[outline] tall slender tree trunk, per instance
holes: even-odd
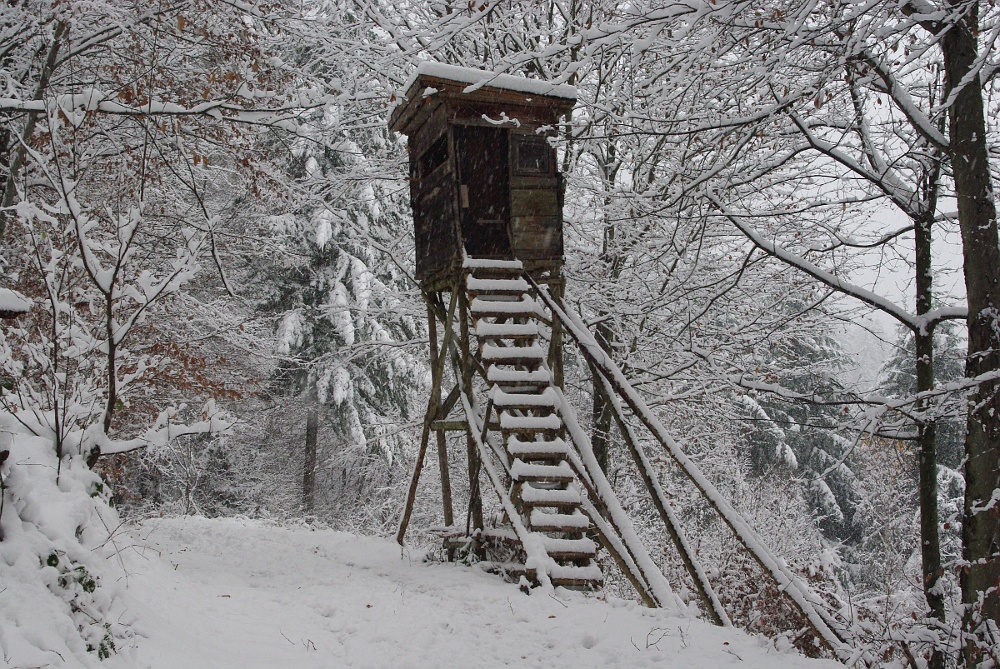
[[[7,168],[7,176],[0,204],[0,241],[3,238],[8,220],[12,215],[10,209],[17,195],[17,180],[27,154],[26,145],[30,140],[41,112],[31,111],[27,113],[25,124],[18,143],[12,147]],[[42,100],[47,92],[51,76],[57,64],[57,57],[69,27],[65,21],[58,21],[55,26],[52,39],[45,62],[40,73],[33,100]]]
[[[939,524],[937,468],[936,419],[926,414],[931,401],[925,399],[918,402],[917,408],[922,420],[918,426],[918,459],[921,560],[924,593],[931,615],[943,625],[947,622],[943,595],[937,586],[942,575]],[[932,242],[933,206],[915,224],[916,294],[916,312],[918,316],[928,314],[933,306]],[[915,330],[916,390],[919,393],[934,389],[934,345],[932,327]],[[932,669],[943,669],[945,659],[942,649],[935,649],[928,667]]]
[[[313,515],[315,508],[315,481],[318,446],[318,409],[314,406],[309,408],[307,418],[303,473],[303,512],[307,515]]]
[[[611,408],[599,388],[600,380],[593,378],[593,414],[592,447],[601,470],[607,474],[612,440],[613,418]],[[602,248],[600,259],[605,268],[607,280],[613,285],[617,283],[621,275],[621,264],[617,254],[616,241],[617,231],[614,223],[605,222],[603,232]],[[614,347],[616,343],[616,334],[610,323],[610,312],[601,312],[594,334],[596,340],[608,356],[614,357]],[[607,147],[606,163],[603,176],[605,185],[609,193],[613,188],[618,170],[617,151],[615,142],[610,142]],[[604,198],[604,210],[608,211],[612,203],[610,196]]]
[[[943,34],[942,43],[948,91],[962,86],[949,110],[950,151],[962,238],[968,309],[968,339],[967,377],[973,378],[1000,368],[1000,242],[988,160],[982,87],[979,74],[964,81],[977,61],[978,3],[965,0],[950,0],[951,8],[965,14]],[[995,498],[1000,491],[1000,383],[993,380],[980,384],[970,398],[965,454],[966,488],[963,523],[963,556],[965,563],[961,576],[962,599],[966,607],[962,627],[966,637],[962,654],[966,666],[976,666],[984,657],[987,625],[995,626],[1000,616],[1000,501]]]
[[[600,381],[596,376],[593,380],[593,428],[591,437],[594,453],[601,470],[607,474],[612,431],[612,422],[613,418],[612,409],[603,393],[599,391]],[[607,320],[601,320],[595,329],[595,338],[602,348],[608,355],[612,355],[612,345],[614,338],[614,333]]]

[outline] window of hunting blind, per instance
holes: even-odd
[[[549,175],[551,170],[550,160],[551,148],[545,140],[531,137],[524,137],[518,139],[514,144],[515,151],[514,162],[514,170],[517,175]]]

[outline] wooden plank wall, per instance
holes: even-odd
[[[555,150],[547,145],[535,130],[557,122],[556,108],[545,105],[535,106],[501,96],[487,100],[454,99],[451,95],[435,95],[415,103],[407,130],[410,135],[411,159],[411,202],[413,207],[416,245],[416,277],[419,281],[442,278],[457,270],[460,264],[461,246],[458,169],[454,128],[464,126],[497,126],[482,117],[486,114],[497,119],[504,114],[522,124],[515,128],[508,127],[510,134],[508,164],[497,169],[507,169],[510,186],[510,235],[514,256],[529,264],[561,265],[564,251],[562,217],[562,183],[557,171]],[[518,165],[520,146],[531,144],[524,160]],[[447,144],[447,158],[442,160],[443,148],[439,141]],[[547,161],[539,152],[540,148],[548,153]]]
[[[441,105],[430,116],[419,133],[412,137],[411,170],[411,201],[414,217],[416,253],[416,278],[421,281],[427,277],[448,273],[460,263],[460,244],[457,225],[457,181],[453,147],[446,118],[445,106]],[[445,159],[434,164],[422,159],[429,153],[437,152],[435,145],[440,139],[447,143]]]

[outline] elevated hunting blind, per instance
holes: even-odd
[[[416,275],[427,307],[431,385],[420,441],[396,537],[403,544],[432,434],[436,437],[444,525],[436,528],[450,559],[462,553],[526,586],[600,588],[605,580],[596,556],[599,543],[648,606],[672,606],[678,602],[659,566],[649,556],[597,459],[589,436],[563,393],[563,341],[566,334],[590,369],[594,391],[610,409],[619,435],[710,619],[722,626],[731,622],[691,547],[634,425],[641,424],[736,536],[825,645],[842,658],[857,657],[848,634],[802,581],[764,547],[760,538],[669,436],[664,426],[563,298],[562,184],[549,140],[560,118],[572,110],[576,97],[573,87],[429,62],[419,67],[406,88],[405,100],[391,113],[390,128],[409,136],[411,196],[416,238]],[[459,469],[468,486],[458,490],[458,501],[468,500],[465,513],[456,517],[451,486],[452,469]],[[496,500],[481,497],[484,481]]]
[[[558,272],[563,262],[562,207],[562,182],[557,167],[555,151],[548,142],[560,118],[571,110],[577,97],[573,87],[435,63],[426,63],[416,70],[407,87],[405,100],[391,115],[390,128],[409,137],[410,186],[416,238],[416,278],[425,286],[446,282],[461,269],[463,255],[486,259],[521,260],[526,270],[540,278]]]

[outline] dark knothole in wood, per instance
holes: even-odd
[[[557,275],[563,263],[562,197],[563,187],[554,149],[547,140],[554,135],[559,119],[569,113],[576,101],[575,89],[541,81],[428,62],[420,66],[407,85],[405,100],[391,113],[390,128],[409,137],[410,165],[410,189],[416,240],[416,278],[427,288],[446,284],[461,268],[463,247],[469,257],[521,260],[531,274]]]

